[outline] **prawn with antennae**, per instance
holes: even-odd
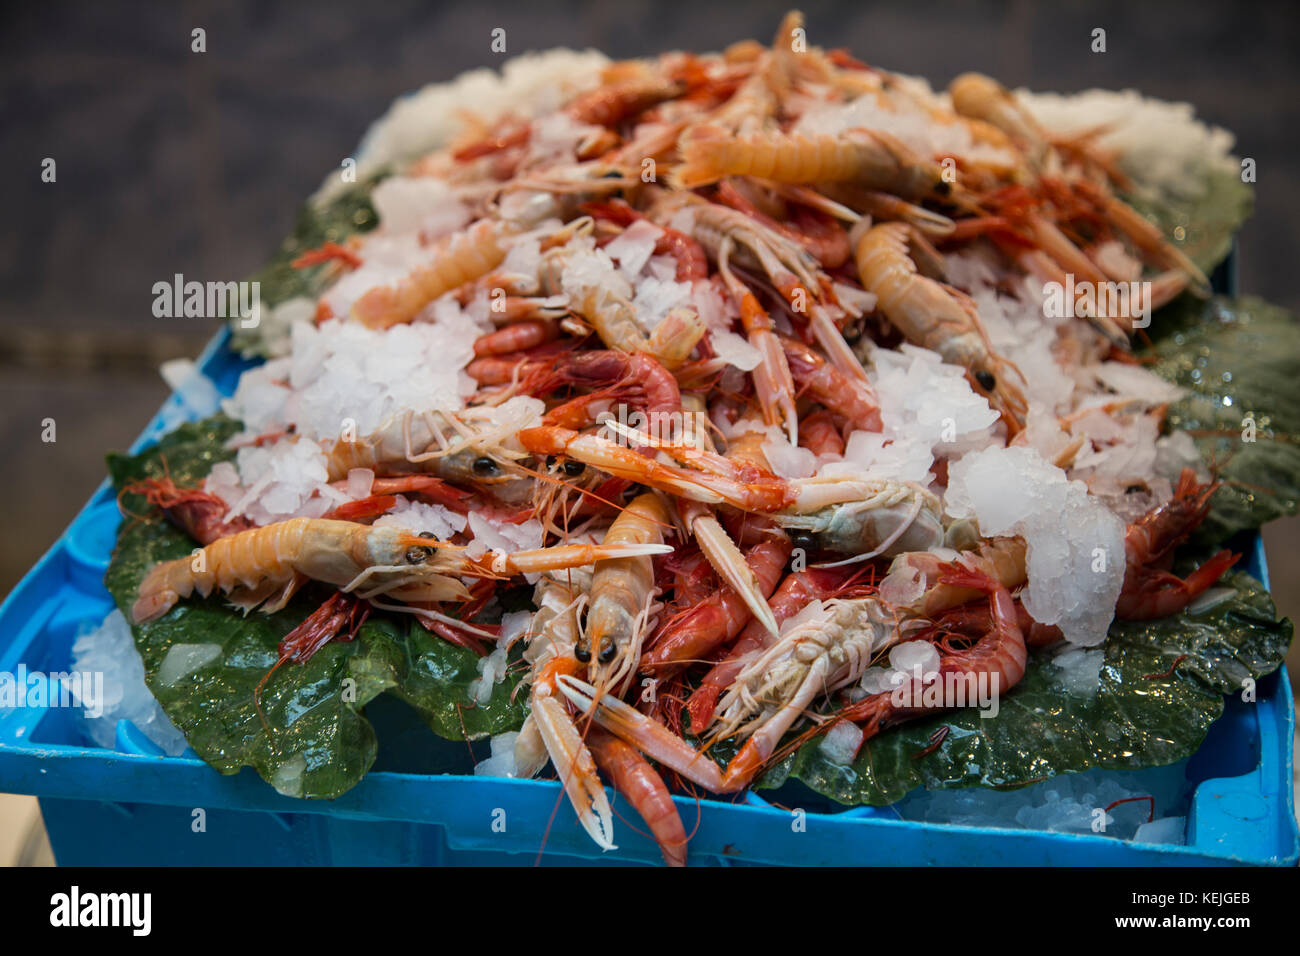
[[[196,593],[206,597],[218,589],[247,608],[262,605],[267,612],[281,609],[306,579],[320,581],[367,599],[386,597],[404,603],[470,600],[471,594],[460,578],[464,576],[495,578],[589,564],[599,559],[647,556],[672,550],[658,543],[559,546],[515,553],[491,552],[473,559],[465,548],[390,527],[374,527],[330,519],[295,518],[221,538],[187,557],[156,564],[144,578],[132,613],[136,623],[153,620],[168,612],[180,600]]]
[[[509,490],[519,477],[510,473],[509,464],[526,456],[513,439],[520,427],[539,420],[540,403],[528,397],[516,397],[494,405],[481,405],[459,410],[409,411],[391,418],[368,436],[324,442],[328,480],[344,479],[352,469],[368,469],[380,475],[420,472],[450,481],[487,488],[499,496],[510,497]]]
[[[657,773],[637,752],[589,727],[585,736],[575,725],[557,688],[557,679],[585,672],[604,687],[622,682],[621,671],[634,663],[647,622],[642,612],[630,613],[639,601],[648,609],[653,596],[653,573],[646,560],[600,562],[590,574],[549,575],[539,582],[536,594],[538,607],[525,657],[533,663],[529,714],[515,744],[515,763],[522,776],[535,776],[549,756],[584,829],[602,849],[615,849],[610,806],[595,770],[598,766],[611,776],[616,786],[649,825],[669,865],[685,864],[686,836],[678,813]],[[604,540],[657,537],[653,494],[637,500],[608,530]]]
[[[535,455],[571,457],[589,466],[693,501],[725,505],[771,518],[778,526],[810,535],[820,550],[844,555],[854,562],[911,551],[928,551],[942,544],[944,535],[939,498],[915,483],[834,475],[800,479],[786,479],[749,463],[739,463],[689,445],[665,442],[611,420],[606,428],[637,444],[656,448],[681,464],[658,461],[595,434],[581,434],[562,428],[538,427],[520,431],[520,442]]]

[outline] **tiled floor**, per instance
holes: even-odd
[[[620,4],[566,0],[526,5],[410,0],[361,8],[339,1],[140,3],[127,7],[55,2],[6,6],[0,14],[0,181],[5,182],[6,227],[0,235],[0,458],[5,462],[6,532],[0,539],[0,594],[5,594],[63,528],[103,475],[102,454],[130,443],[166,392],[152,370],[162,358],[194,353],[212,329],[199,321],[153,319],[151,285],[177,272],[204,280],[241,278],[261,262],[291,225],[295,207],[352,148],[367,125],[399,93],[500,59],[487,48],[491,28],[505,27],[510,54],[558,45],[599,47],[615,55],[637,55],[669,47],[716,48],[743,36],[769,37],[789,0],[738,3],[640,0]],[[1219,6],[1136,4],[1123,0],[1038,6],[1026,0],[933,0],[927,4],[813,0],[803,4],[813,43],[847,46],[867,60],[941,81],[973,68],[1034,89],[1137,88],[1151,95],[1191,101],[1203,117],[1235,131],[1240,152],[1258,161],[1257,214],[1241,235],[1241,287],[1294,309],[1300,306],[1293,259],[1300,234],[1300,178],[1294,174],[1300,124],[1300,10],[1257,0]],[[1300,518],[1266,530],[1275,594],[1284,613],[1300,617]],[[30,818],[29,804],[0,801],[0,861]],[[1089,52],[1095,27],[1107,29],[1107,53]],[[191,29],[206,30],[207,53],[190,52]],[[41,442],[41,421],[56,419],[57,443]],[[56,159],[57,182],[40,182],[41,162]],[[1300,674],[1300,652],[1292,652],[1292,674]]]

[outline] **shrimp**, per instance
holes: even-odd
[[[660,632],[652,648],[642,655],[640,665],[642,671],[667,676],[682,668],[685,664],[701,659],[722,643],[734,640],[752,618],[742,598],[735,588],[727,588],[709,596],[667,622]],[[757,581],[757,589],[764,601],[773,590],[789,556],[791,547],[788,539],[781,535],[760,542],[751,548],[746,556],[746,564]],[[775,632],[777,625],[774,618],[770,628]]]
[[[573,251],[562,247],[546,253],[539,273],[542,289],[549,294],[568,293],[570,309],[590,324],[607,348],[629,353],[645,353],[664,360],[670,368],[682,364],[696,343],[703,337],[706,327],[693,308],[684,306],[666,316],[649,336],[642,330],[633,305],[627,298],[601,281],[585,281],[580,277],[565,284],[564,276]]]
[[[993,352],[972,301],[960,293],[920,274],[908,253],[909,227],[899,223],[884,223],[867,230],[857,242],[856,261],[863,287],[877,296],[877,306],[911,343],[938,352],[946,362],[968,368],[981,390],[994,399],[1018,432],[1027,417],[1027,401],[1017,380],[1021,377],[1013,365]]]
[[[725,769],[664,727],[578,678],[564,675],[558,679],[559,688],[572,703],[606,729],[639,748],[643,753],[714,793],[731,793],[744,789],[772,757],[781,738],[817,698],[856,681],[876,657],[900,637],[898,614],[876,598],[827,601],[820,612],[789,628],[774,645],[747,662],[720,703],[721,723],[712,740],[736,734],[749,738]]]
[[[1041,171],[1051,150],[1046,134],[1030,114],[1005,87],[985,75],[971,72],[960,75],[951,82],[949,88],[954,110],[960,115],[987,123],[1006,134],[1023,153],[1034,170]]]
[[[844,417],[856,430],[879,432],[883,426],[879,404],[873,388],[863,379],[845,375],[811,348],[796,340],[786,336],[779,336],[779,340],[795,383],[800,392],[806,392],[829,410]]]
[[[834,422],[831,413],[825,409],[821,409],[806,416],[801,423],[800,436],[800,445],[810,450],[817,455],[843,456],[845,448],[845,442]]]
[[[678,85],[658,78],[641,76],[632,78],[625,82],[609,85],[604,84],[579,95],[569,103],[565,110],[574,120],[580,123],[609,127],[614,126],[666,100],[671,99],[681,94],[682,88]]]
[[[1093,203],[1105,216],[1108,222],[1126,236],[1149,260],[1166,269],[1174,270],[1183,276],[1195,295],[1201,298],[1209,297],[1211,290],[1209,280],[1197,265],[1168,241],[1159,228],[1103,186],[1086,181],[1080,181],[1073,184],[1076,191]]]
[[[647,354],[630,354],[613,350],[587,350],[567,353],[538,370],[541,381],[530,383],[530,390],[544,394],[564,385],[596,388],[591,394],[573,399],[550,410],[542,417],[543,424],[580,428],[599,420],[593,409],[614,401],[627,402],[644,417],[652,434],[668,436],[674,433],[682,423],[681,395],[676,380],[662,364]]]
[[[711,723],[718,698],[743,669],[748,655],[775,642],[780,634],[772,635],[756,621],[751,621],[743,630],[732,649],[730,657],[712,667],[688,699],[687,706],[691,726],[699,734]],[[842,571],[815,568],[786,575],[769,600],[769,605],[778,624],[783,623],[814,600],[827,600],[842,589],[846,576]]]
[[[747,215],[768,228],[805,248],[825,269],[837,269],[848,260],[851,250],[846,231],[825,214],[814,214],[801,206],[796,208],[797,224],[791,225],[774,219],[759,208],[755,202],[730,180],[724,180],[718,187],[717,198],[728,206]]]
[[[565,429],[541,427],[521,430],[519,440],[534,455],[567,456],[602,470],[690,500],[716,504],[725,503],[740,510],[768,516],[782,527],[800,534],[821,550],[855,556],[854,560],[917,550],[930,550],[943,543],[943,531],[938,498],[914,483],[830,476],[787,480],[750,464],[737,463],[695,447],[659,441],[611,420],[605,427],[642,444],[650,445],[694,466],[690,468],[655,461],[598,435],[580,434]]]
[[[865,372],[835,324],[829,305],[818,298],[832,283],[818,267],[816,259],[799,244],[740,211],[704,200],[689,193],[679,193],[657,202],[651,214],[658,221],[676,221],[679,215],[689,222],[689,232],[718,263],[720,273],[731,294],[741,303],[743,321],[762,331],[771,322],[755,300],[750,304],[745,296],[746,289],[731,275],[729,266],[733,257],[737,265],[765,273],[796,314],[806,314],[817,342],[840,371],[865,380]],[[778,350],[767,344],[763,335],[751,336],[751,342],[757,341],[767,364],[783,362]],[[770,394],[779,394],[789,376],[781,376]]]
[[[473,346],[475,356],[480,358],[507,354],[532,348],[555,340],[560,333],[554,322],[536,319],[530,319],[512,323],[494,331],[480,336],[475,340]]]
[[[519,427],[538,421],[538,403],[530,398],[518,397],[496,406],[478,406],[456,412],[445,410],[406,413],[389,420],[367,437],[345,435],[335,442],[325,442],[328,481],[343,480],[353,468],[368,469],[378,474],[406,473],[415,470],[450,481],[483,486],[508,497],[525,476],[508,473],[507,464],[523,456],[511,438]]]
[[[1023,677],[1027,666],[1027,651],[1016,607],[1009,592],[995,579],[985,573],[955,566],[949,568],[941,580],[950,587],[981,591],[988,594],[991,629],[965,648],[954,647],[954,641],[946,638],[939,643],[940,663],[930,692],[919,679],[894,690],[874,694],[844,709],[837,715],[839,719],[862,725],[866,741],[886,726],[919,716],[970,704],[984,694],[996,696],[1014,688]],[[931,693],[938,693],[937,701],[930,703]]]
[[[507,240],[511,231],[494,220],[483,220],[464,232],[458,233],[442,243],[430,262],[417,268],[394,285],[374,287],[362,295],[352,306],[352,317],[371,328],[387,328],[396,324],[409,322],[433,300],[489,273],[504,261],[507,251]]]
[[[726,238],[719,249],[719,270],[728,289],[739,305],[742,323],[750,343],[760,354],[761,360],[752,373],[755,391],[766,423],[784,425],[792,445],[798,442],[798,417],[794,401],[794,386],[792,374],[775,334],[773,322],[751,291],[731,273],[728,262],[733,240]]]
[[[907,223],[926,235],[941,237],[952,235],[958,226],[951,218],[885,192],[863,189],[852,184],[838,184],[829,191],[831,196],[852,209],[856,209],[878,221],[899,221]]]
[[[708,267],[706,254],[698,242],[684,233],[666,226],[662,226],[654,248],[655,254],[668,254],[677,261],[676,281],[682,282],[707,277]],[[597,219],[612,222],[624,227],[647,218],[623,201],[590,202],[583,205],[581,210]]]
[[[649,827],[668,866],[686,866],[687,836],[678,811],[662,779],[646,760],[631,746],[597,727],[588,730],[586,742],[598,765],[608,774],[617,790],[629,801]]]
[[[1226,550],[1219,551],[1184,580],[1155,567],[1204,520],[1209,511],[1209,499],[1220,486],[1216,483],[1205,486],[1198,485],[1194,470],[1183,469],[1173,500],[1154,508],[1127,528],[1125,537],[1126,567],[1123,587],[1117,603],[1116,616],[1122,620],[1147,620],[1176,614],[1216,582],[1241,557]]]
[[[670,182],[676,189],[687,190],[707,185],[729,176],[750,176],[787,184],[851,182],[912,200],[951,198],[955,190],[938,165],[918,156],[896,139],[880,130],[855,129],[839,135],[762,132],[731,134],[721,127],[704,125],[687,130],[679,144],[683,162],[670,173]]]
[[[196,488],[179,488],[168,475],[160,478],[141,479],[124,487],[121,494],[135,494],[144,496],[149,504],[160,509],[169,520],[195,540],[204,545],[251,527],[251,522],[245,517],[228,518],[229,506],[221,498]]]
[[[587,665],[590,676],[599,686],[613,688],[633,674],[650,621],[655,594],[653,567],[648,555],[672,551],[671,547],[662,544],[663,530],[668,524],[668,515],[660,498],[650,491],[634,499],[609,528],[604,539],[604,547],[613,550],[625,547],[637,555],[598,561],[595,566],[585,624],[574,648],[575,659]]]
[[[157,564],[145,575],[132,613],[137,624],[153,620],[168,612],[178,601],[196,592],[205,597],[218,589],[248,607],[262,605],[268,613],[281,609],[305,579],[317,580],[369,599],[382,595],[401,601],[469,601],[471,593],[459,579],[461,575],[492,578],[588,564],[601,559],[647,556],[672,550],[662,544],[637,542],[564,546],[510,554],[491,552],[481,558],[470,558],[464,548],[390,527],[375,527],[330,519],[295,518],[224,537],[186,557]]]
[[[683,524],[699,545],[708,562],[755,618],[770,631],[776,633],[777,624],[765,599],[776,582],[765,583],[752,566],[754,557],[758,557],[760,568],[767,561],[775,558],[775,552],[766,552],[759,558],[756,552],[746,559],[722,526],[712,509],[698,501],[678,499],[677,510]],[[757,432],[749,432],[734,438],[729,444],[725,458],[743,465],[748,463],[764,469],[769,467],[760,447],[765,436]],[[775,540],[782,565],[789,555],[789,542],[785,535],[769,521],[763,531],[772,540],[761,543],[772,544]],[[713,451],[711,444],[700,443],[701,450]]]
[[[1008,590],[1015,590],[1027,583],[1026,542],[1017,536],[980,540],[974,548],[964,551],[952,562],[946,561],[938,555],[927,551],[916,551],[899,555],[890,566],[889,576],[918,579],[923,589],[920,597],[905,606],[910,613],[929,618],[949,609],[976,599],[982,592],[978,589],[958,587],[946,581],[945,576],[953,564],[991,578]]]
[[[576,573],[543,576],[536,587],[534,599],[538,608],[530,624],[528,642],[524,655],[531,665],[529,711],[515,744],[514,756],[517,772],[524,777],[535,777],[549,757],[583,828],[598,846],[606,850],[614,849],[612,811],[598,776],[595,761],[556,689],[555,678],[562,673],[577,673],[582,667],[572,655],[579,633],[579,610],[585,606],[585,589],[590,583],[590,574],[582,569]]]

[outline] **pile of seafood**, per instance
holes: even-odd
[[[615,843],[604,777],[640,812],[671,864],[685,861],[687,837],[672,791],[741,792],[795,745],[826,735],[847,761],[896,724],[974,702],[974,686],[1013,696],[1035,645],[1100,646],[1113,622],[1171,616],[1208,592],[1237,558],[1222,550],[1181,578],[1170,571],[1173,553],[1204,518],[1216,486],[1187,434],[1162,428],[1179,389],[1146,370],[1131,346],[1153,310],[1181,295],[1207,296],[1207,276],[1124,197],[1133,185],[1095,131],[1053,136],[1019,97],[983,75],[960,75],[945,92],[808,44],[800,15],[789,14],[771,45],[742,41],[719,53],[610,63],[548,88],[522,111],[462,127],[453,140],[393,170],[371,193],[378,227],[301,253],[293,266],[325,277],[322,291],[266,316],[281,334],[271,360],[246,371],[224,411],[243,428],[199,486],[154,477],[131,486],[195,539],[194,554],[152,566],[131,609],[138,626],[211,594],[244,610],[278,611],[311,581],[331,595],[280,643],[286,669],[352,634],[369,615],[409,616],[439,638],[480,656],[472,697],[484,702],[508,673],[519,676],[528,714],[479,771],[526,778],[553,768],[587,833],[603,848]]]

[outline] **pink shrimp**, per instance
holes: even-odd
[[[1184,580],[1158,567],[1171,558],[1173,549],[1204,520],[1209,511],[1209,499],[1218,488],[1218,483],[1198,485],[1194,470],[1187,468],[1182,472],[1173,499],[1165,504],[1157,507],[1129,526],[1126,532],[1126,570],[1123,588],[1116,609],[1117,617],[1124,620],[1146,620],[1164,617],[1177,613],[1216,582],[1241,557],[1226,550],[1219,551]]]
[[[882,424],[879,404],[873,389],[865,380],[848,377],[811,348],[787,336],[778,336],[790,371],[799,390],[806,391],[825,407],[847,419],[857,429],[876,432],[881,430]]]
[[[695,239],[677,230],[660,225],[661,236],[656,240],[654,251],[659,254],[668,254],[677,261],[676,281],[686,281],[707,277],[709,264],[704,249]],[[639,220],[648,219],[623,201],[593,202],[582,204],[580,210],[598,219],[609,221],[625,227]]]
[[[1016,608],[1009,592],[994,576],[951,564],[941,581],[955,588],[968,588],[988,593],[992,627],[967,647],[957,648],[949,637],[939,641],[940,662],[937,672],[939,699],[935,704],[923,703],[919,681],[903,688],[874,694],[842,710],[838,718],[862,725],[865,741],[887,726],[920,716],[968,704],[975,698],[977,688],[996,696],[1012,689],[1023,678],[1027,664],[1027,651]]]
[[[160,478],[142,479],[126,486],[121,493],[143,495],[150,505],[158,507],[167,518],[201,544],[208,544],[251,527],[251,522],[245,517],[227,518],[229,507],[223,499],[196,488],[179,488],[168,475]]]
[[[635,748],[597,727],[592,727],[587,731],[585,742],[597,765],[608,774],[618,792],[623,795],[648,825],[668,866],[685,866],[687,854],[687,836],[678,811],[661,777]]]
[[[667,677],[687,664],[704,657],[721,644],[734,639],[748,623],[752,617],[743,600],[734,590],[728,587],[716,592],[667,622],[661,629],[653,646],[641,656],[640,670]],[[763,598],[771,594],[789,556],[790,544],[785,535],[758,543],[746,555],[746,563],[757,578]]]
[[[845,442],[833,419],[831,412],[823,408],[811,413],[802,419],[800,431],[800,446],[807,448],[817,455],[843,455],[845,448]]]
[[[527,320],[516,322],[481,336],[473,344],[475,357],[498,356],[528,349],[547,343],[558,337],[558,329],[555,323],[541,320]]]

